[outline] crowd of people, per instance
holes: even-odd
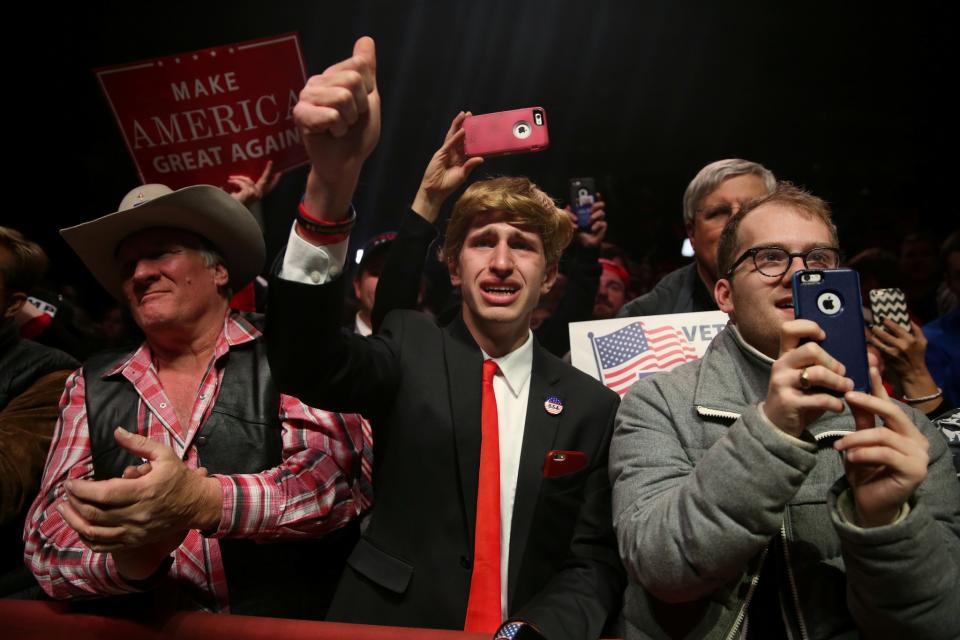
[[[62,230],[63,238],[116,303],[94,324],[79,306],[40,287],[48,259],[43,249],[13,229],[0,227],[0,452],[1,597],[113,601],[154,611],[194,610],[476,632],[503,639],[959,637],[960,622],[960,234],[938,245],[925,235],[906,236],[901,257],[873,248],[846,260],[828,204],[753,161],[724,158],[699,169],[682,196],[683,221],[695,258],[645,291],[631,257],[607,239],[606,205],[598,194],[585,227],[526,177],[473,180],[456,200],[437,253],[452,286],[440,297],[429,292],[423,270],[434,255],[441,210],[485,160],[464,154],[465,112],[457,113],[396,229],[370,238],[352,272],[346,254],[357,212],[351,203],[364,162],[378,143],[381,113],[374,42],[361,37],[351,56],[309,79],[293,112],[311,162],[303,196],[284,249],[270,273],[256,204],[279,180],[269,165],[258,179],[235,175],[228,191],[212,186],[137,185],[109,215]],[[623,398],[568,363],[570,322],[718,310],[730,319],[699,360],[637,381]],[[799,269],[857,268],[867,313],[870,389],[857,391],[843,364],[821,346],[824,329],[794,315],[791,278]],[[911,317],[903,324],[871,316],[868,291],[902,289]]]

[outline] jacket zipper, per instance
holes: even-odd
[[[750,586],[745,599],[739,611],[733,626],[726,637],[726,640],[732,640],[736,635],[746,616],[746,612],[759,581],[762,567],[770,547],[769,543],[764,549],[759,562],[757,571],[751,579]]]
[[[791,565],[785,524],[782,524],[780,530],[791,593],[796,611],[800,633],[802,640],[807,640],[808,636],[806,626],[801,608],[795,580]],[[725,640],[733,640],[741,626],[746,615],[746,611],[759,581],[760,571],[751,579],[750,587],[745,600],[741,607],[734,624]],[[698,414],[705,417],[732,419],[740,419],[740,414],[732,412],[708,408],[697,404],[696,409]],[[848,435],[851,431],[837,430],[823,432],[814,436],[816,441],[832,438],[840,438]],[[768,544],[761,557],[760,568],[765,560],[769,548]]]
[[[802,610],[800,605],[800,601],[792,566],[786,529],[786,520],[781,527],[780,532],[789,584],[793,601],[797,616],[797,620],[801,637],[802,640],[807,640],[808,636],[807,630]],[[818,442],[825,440],[843,438],[852,431],[840,430],[829,430],[820,433],[813,436],[815,441]]]
[[[781,538],[786,564],[787,573],[796,612],[801,638],[803,640],[807,640],[808,636],[803,614],[800,605],[799,597],[794,576],[792,569],[789,550],[785,522],[780,529]]]
[[[733,412],[708,408],[701,405],[697,405],[696,410],[699,415],[706,417],[736,420],[740,418],[741,414]]]
[[[823,440],[833,438],[841,438],[855,431],[839,430],[829,430],[820,433],[813,436],[816,442]]]

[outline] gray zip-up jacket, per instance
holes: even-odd
[[[614,520],[621,556],[631,577],[625,599],[626,638],[728,638],[744,633],[746,611],[764,561],[776,561],[782,615],[791,638],[959,638],[960,630],[960,493],[943,436],[917,410],[905,410],[931,442],[928,476],[916,492],[904,517],[889,525],[865,530],[849,523],[837,505],[850,499],[841,460],[831,443],[855,427],[848,408],[840,415],[829,413],[809,426],[801,441],[782,434],[761,415],[756,406],[766,395],[772,361],[744,343],[732,324],[714,339],[702,360],[638,381],[623,399],[610,452]],[[765,552],[774,535],[784,542],[767,558]]]

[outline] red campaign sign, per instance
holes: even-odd
[[[229,174],[245,174],[257,180],[269,159],[274,161],[275,170],[283,171],[307,163],[307,157],[291,112],[307,79],[296,32],[274,37],[254,40],[123,65],[100,68],[95,71],[143,183],[161,183],[175,189],[196,184],[226,185]]]

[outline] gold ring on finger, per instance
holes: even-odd
[[[804,367],[801,371],[799,377],[799,385],[801,389],[806,390],[810,388],[811,384],[808,375],[808,368]]]

